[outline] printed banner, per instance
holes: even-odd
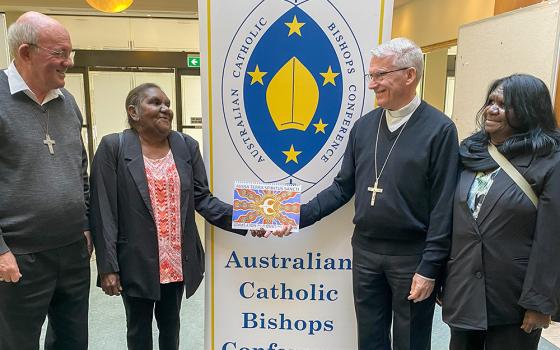
[[[367,90],[370,50],[380,42],[390,39],[393,0],[199,0],[201,44],[201,68],[205,141],[205,159],[213,193],[223,200],[229,200],[235,181],[301,186],[301,204],[309,201],[321,190],[330,185],[340,166],[350,131],[355,121],[374,107],[373,93]],[[351,246],[353,202],[317,223],[283,238],[271,237],[264,239],[237,235],[207,226],[206,245],[206,350],[285,349],[349,350],[357,347],[351,276],[352,260]],[[270,209],[270,201],[260,207]]]
[[[301,187],[297,185],[252,183],[236,182],[234,187],[233,206],[233,218],[232,227],[235,229],[261,229],[272,230],[281,228],[286,225],[291,226],[291,232],[299,232],[299,220],[301,196]]]

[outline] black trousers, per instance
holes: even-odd
[[[90,264],[85,239],[63,247],[37,253],[15,255],[22,277],[18,283],[0,282],[0,350],[38,350],[41,329],[46,316],[48,316],[48,325],[45,343],[45,350],[84,350],[88,348],[88,316],[90,281]]]
[[[451,327],[450,350],[537,350],[542,330],[541,328],[533,331],[529,334],[525,333],[520,327],[522,325],[505,325],[489,327],[487,330],[468,330]]]
[[[358,350],[428,350],[431,346],[431,332],[435,301],[435,293],[422,302],[414,303],[408,300],[413,275],[421,257],[420,255],[406,256],[392,256],[376,254],[363,249],[353,247],[353,279],[354,301],[356,313],[358,330]],[[393,338],[392,342],[390,332],[393,320]]]
[[[152,322],[154,313],[159,331],[159,350],[179,350],[180,314],[181,304],[184,291],[183,281],[177,283],[161,284],[160,300],[156,301],[150,299],[131,297],[124,294],[122,296],[126,312],[127,326],[127,344],[129,350],[153,350],[152,327]]]

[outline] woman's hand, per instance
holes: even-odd
[[[534,330],[540,328],[548,328],[551,322],[551,316],[543,314],[537,311],[531,310],[526,310],[524,317],[523,323],[520,328],[527,333],[531,333]]]
[[[268,238],[271,232],[266,230],[262,228],[261,229],[255,230],[249,230],[249,233],[254,237],[263,238]]]
[[[280,237],[289,236],[291,233],[291,226],[289,225],[285,225],[280,228],[275,230],[268,231],[262,228],[258,230],[251,230],[249,231],[253,237],[266,238],[268,238],[271,234],[275,236]]]
[[[101,288],[107,295],[112,296],[119,296],[122,291],[122,287],[120,283],[120,278],[118,273],[106,273],[101,275]]]

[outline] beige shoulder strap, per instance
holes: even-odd
[[[489,143],[488,146],[488,150],[491,156],[506,173],[518,186],[531,201],[536,209],[538,204],[538,198],[528,182],[523,176],[511,163],[505,156],[503,156],[493,144]]]

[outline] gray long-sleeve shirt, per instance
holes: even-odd
[[[83,231],[88,228],[87,217],[88,190],[87,171],[87,156],[81,139],[82,117],[74,99],[66,90],[62,89],[63,95],[40,106],[21,91],[11,96],[7,75],[0,71],[0,254],[10,251],[21,254],[42,251],[68,245],[83,238]],[[48,147],[44,143],[48,114],[48,130],[51,138],[55,140],[54,154],[50,155]]]

